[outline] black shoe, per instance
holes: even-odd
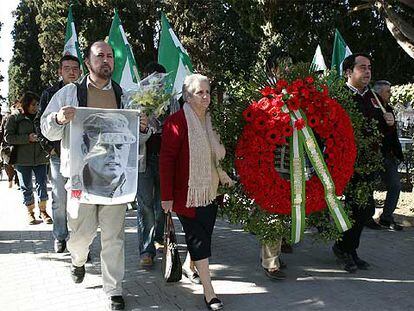
[[[268,269],[264,268],[265,274],[269,279],[274,280],[282,280],[286,279],[286,274],[279,269],[274,271],[269,271]]]
[[[344,253],[345,255],[341,263],[344,270],[350,273],[352,273],[356,272],[358,268],[355,262],[352,257],[349,253]]]
[[[206,298],[204,296],[204,301],[209,311],[210,310],[220,310],[224,307],[222,302],[217,298],[213,298],[209,301],[211,302],[207,302]]]
[[[73,265],[71,265],[71,276],[74,283],[82,283],[84,279],[85,273],[85,266],[78,267]]]
[[[358,269],[363,270],[369,270],[367,269],[371,266],[367,262],[359,258],[355,250],[351,255],[352,258],[356,265]]]
[[[54,249],[56,253],[63,253],[65,251],[66,247],[66,240],[55,240],[54,243]]]
[[[371,229],[376,230],[381,230],[382,228],[382,226],[375,221],[375,220],[371,218],[371,219],[366,222],[365,226]]]
[[[388,230],[395,231],[402,231],[403,229],[403,227],[399,224],[398,224],[394,221],[390,222],[380,219],[379,224],[384,227],[388,229]]]
[[[338,261],[344,270],[351,273],[355,272],[357,269],[357,267],[355,263],[350,254],[343,251],[335,244],[334,244],[332,248],[334,255],[337,257]]]
[[[124,300],[122,296],[111,296],[110,298],[110,302],[111,310],[124,310],[125,306],[125,304]]]
[[[194,272],[193,271],[189,269],[184,269],[183,267],[182,272],[182,274],[192,282],[190,283],[197,284],[201,284],[201,281],[199,276],[198,273]]]

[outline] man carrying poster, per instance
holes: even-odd
[[[115,205],[95,204],[88,204],[80,202],[78,189],[68,189],[68,224],[71,232],[67,247],[71,255],[72,264],[71,269],[71,276],[75,283],[81,283],[85,275],[85,265],[90,246],[95,238],[98,225],[101,229],[101,267],[103,283],[103,290],[109,299],[110,309],[115,310],[124,310],[125,304],[122,295],[122,282],[124,275],[124,235],[126,202],[112,203]],[[85,54],[85,62],[90,73],[78,84],[73,83],[65,86],[55,94],[41,118],[41,127],[43,135],[50,140],[61,140],[61,171],[62,175],[69,178],[71,174],[71,165],[76,165],[70,161],[70,125],[81,110],[76,107],[82,107],[106,109],[122,109],[123,105],[121,100],[122,90],[120,86],[111,80],[114,66],[114,55],[111,47],[103,41],[97,41],[88,47]],[[147,126],[146,118],[141,118],[140,130],[144,131]],[[145,136],[139,143],[145,143]],[[68,185],[73,184],[70,179]]]

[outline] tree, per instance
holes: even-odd
[[[62,57],[64,42],[67,10],[68,4],[63,1],[35,0],[37,11],[36,21],[40,31],[38,39],[42,51],[43,61],[40,68],[41,72],[41,79],[44,85],[50,85],[56,82],[57,78],[58,60]]]
[[[3,96],[1,94],[0,97],[0,107],[1,105],[4,101],[5,100]],[[2,74],[1,73],[0,71],[0,84],[4,79],[4,78]],[[0,22],[0,32],[1,34],[1,30],[3,23]],[[3,61],[0,57],[0,62],[4,62]],[[1,92],[1,88],[0,90]]]
[[[236,11],[226,1],[220,0],[205,1],[201,0],[190,1],[180,0],[165,0],[165,11],[172,27],[188,52],[193,64],[197,71],[208,76],[222,92],[233,78],[237,78],[248,79],[250,68],[256,61],[256,57],[259,47],[259,41],[239,26],[239,17]]]
[[[25,92],[29,90],[40,94],[43,88],[40,77],[40,67],[43,62],[42,57],[42,51],[39,45],[38,40],[39,30],[35,20],[37,13],[33,0],[21,1],[16,10],[13,14],[16,19],[12,35],[14,41],[13,54],[8,70],[9,76],[9,103],[13,103]]]
[[[262,41],[262,45],[267,45],[267,54],[270,54],[272,45],[282,50],[287,50],[298,60],[310,62],[317,45],[320,44],[326,58],[329,61],[331,55],[335,28],[338,28],[347,43],[353,52],[367,52],[372,54],[374,79],[387,79],[395,83],[405,83],[413,80],[414,64],[411,58],[399,47],[395,40],[386,28],[384,21],[380,13],[374,7],[370,6],[366,9],[350,13],[351,9],[359,4],[366,4],[366,1],[358,0],[312,1],[288,1],[266,0],[262,1],[250,0],[229,0],[229,2],[240,15],[240,23],[244,29]],[[412,20],[414,16],[414,10],[399,4],[393,4],[397,10],[401,11],[406,20]]]

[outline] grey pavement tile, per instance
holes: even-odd
[[[304,241],[294,248],[294,254],[283,254],[283,259],[288,265],[288,279],[282,282],[276,282],[266,279],[259,262],[259,244],[254,236],[223,220],[218,219],[213,237],[213,255],[210,261],[215,289],[225,305],[225,310],[262,310],[266,311],[277,310],[414,310],[414,270],[411,265],[414,254],[414,228],[407,228],[402,232],[364,230],[359,255],[372,264],[371,270],[348,274],[339,269],[328,245],[313,242],[311,236],[315,233],[307,233]],[[99,256],[100,243],[98,235],[91,247],[92,263],[86,265],[87,274],[84,282],[78,286],[72,283],[69,272],[70,254],[54,254],[50,225],[41,224],[33,226],[26,225],[24,210],[20,208],[20,192],[8,190],[5,182],[0,182],[0,197],[7,198],[8,204],[1,207],[2,213],[0,220],[0,266],[2,270],[0,281],[0,311],[7,310],[17,311],[21,310],[36,311],[52,310],[89,311],[106,310],[107,300],[102,291]],[[128,211],[126,231],[126,266],[124,293],[128,310],[144,311],[159,310],[187,310],[192,311],[205,310],[201,286],[191,284],[186,278],[175,284],[165,284],[161,275],[161,254],[157,255],[155,267],[149,270],[140,269],[138,265],[139,259],[137,248],[136,221],[136,211]],[[184,237],[176,217],[176,226],[180,245],[184,245]],[[45,291],[49,300],[46,306],[44,297]],[[182,261],[186,251],[181,247]]]

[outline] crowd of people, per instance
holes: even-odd
[[[76,116],[77,106],[104,109],[124,109],[123,90],[112,78],[114,59],[112,47],[103,41],[96,41],[88,47],[85,54],[85,63],[90,73],[81,78],[80,62],[76,57],[67,55],[61,58],[58,73],[60,81],[43,92],[40,97],[31,92],[26,92],[13,107],[13,112],[2,120],[2,150],[12,146],[8,159],[3,159],[11,186],[15,171],[30,225],[38,223],[34,211],[37,203],[42,221],[47,224],[53,224],[54,249],[58,254],[68,250],[71,256],[71,276],[75,283],[83,283],[90,247],[100,226],[101,248],[100,254],[103,288],[112,310],[123,310],[125,306],[122,290],[124,274],[124,233],[127,204],[99,204],[73,203],[70,179],[70,125]],[[209,79],[201,74],[190,74],[184,81],[181,106],[175,101],[170,106],[165,118],[141,115],[139,127],[139,154],[144,156],[139,161],[138,187],[136,196],[139,263],[144,268],[153,266],[157,250],[163,246],[164,222],[165,213],[175,212],[183,228],[188,251],[183,267],[183,273],[191,282],[203,285],[205,306],[210,310],[221,310],[224,304],[216,295],[211,281],[209,263],[213,231],[220,203],[217,194],[219,183],[230,186],[234,183],[220,167],[219,162],[225,155],[225,150],[212,124],[208,108],[211,100]],[[369,88],[371,77],[371,58],[365,54],[352,54],[345,59],[343,66],[346,83],[365,120],[376,119],[383,136],[382,151],[385,170],[382,177],[387,187],[387,195],[383,213],[378,223],[372,219],[375,207],[372,203],[361,207],[350,198],[346,199],[352,210],[353,226],[333,245],[333,252],[346,272],[369,269],[369,264],[358,256],[357,251],[364,226],[383,227],[393,230],[403,230],[393,219],[401,188],[397,168],[402,156],[392,109],[389,105],[390,82],[378,80],[373,90]],[[82,144],[86,157],[97,150],[104,150],[96,166],[86,165],[82,175],[86,187],[108,191],[113,195],[125,183],[125,176],[116,172],[114,161],[105,158],[135,143],[135,138],[127,128],[128,120],[114,113],[108,120],[97,112],[84,122],[85,134]],[[283,280],[287,275],[280,270],[287,267],[280,258],[283,243],[288,250],[289,246],[282,238],[271,244],[263,244],[261,250],[261,262],[266,276],[273,280]],[[278,78],[280,65],[289,66],[291,59],[284,54],[283,60],[272,60],[271,69]],[[47,190],[48,166],[52,188],[52,218],[46,212],[48,196]],[[166,71],[161,65],[152,62],[144,69],[144,75]],[[32,181],[35,174],[37,197],[35,201]],[[102,178],[104,170],[112,171]],[[351,182],[363,177],[355,175]],[[114,179],[104,180],[112,174]]]

